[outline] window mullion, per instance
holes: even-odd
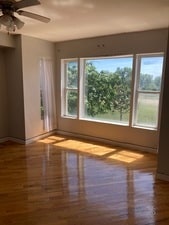
[[[134,97],[135,91],[134,93],[135,82],[135,78],[136,62],[136,57],[134,54],[133,59],[132,73],[132,77],[131,90],[131,94],[130,109],[129,122],[129,126],[131,127],[133,122],[132,120],[134,112],[134,109],[133,111],[135,103],[134,101],[135,95]]]
[[[81,107],[80,98],[80,92],[81,92],[80,88],[81,76],[80,69],[81,67],[80,62],[80,58],[78,58],[78,81],[77,94],[78,98],[77,105],[77,119],[79,119],[80,115],[80,105]]]
[[[149,94],[160,94],[160,91],[147,91],[137,90],[138,93]]]
[[[67,85],[67,65],[68,64],[64,63],[64,115],[67,115],[68,110],[67,103],[67,87],[66,89]]]
[[[136,118],[136,113],[138,98],[138,92],[139,80],[140,66],[141,66],[140,61],[140,57],[135,55],[135,73],[134,71],[135,75],[134,90],[134,97],[133,102],[134,100],[133,108],[132,113],[133,111],[132,118],[132,126],[136,125],[135,124]]]
[[[85,71],[84,70],[84,59],[80,58],[79,61],[79,119],[84,116],[84,75]]]

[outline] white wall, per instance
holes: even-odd
[[[116,142],[121,145],[127,144],[148,149],[157,149],[158,143],[158,138],[159,132],[157,131],[148,130],[116,125],[104,124],[95,122],[91,122],[81,121],[75,119],[61,118],[61,111],[60,106],[62,99],[59,98],[61,89],[60,84],[61,83],[60,60],[63,58],[86,57],[101,56],[110,56],[117,55],[134,54],[143,53],[162,52],[166,51],[167,42],[167,38],[168,30],[155,30],[153,31],[140,32],[123,34],[109,36],[77,40],[62,42],[56,44],[57,64],[57,82],[58,86],[57,89],[58,103],[57,101],[58,109],[58,131],[65,132],[87,136],[91,136],[95,138],[100,138]]]
[[[49,42],[34,38],[25,36],[22,36],[22,55],[23,77],[24,99],[24,103],[25,125],[25,139],[28,140],[44,133],[43,124],[41,120],[40,107],[40,69],[39,71],[40,66],[39,61],[41,57],[51,58],[55,66],[55,47],[54,43]]]

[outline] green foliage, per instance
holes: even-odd
[[[112,87],[110,83],[109,74],[109,72],[101,71],[100,74],[92,64],[88,64],[86,67],[85,91],[86,101],[87,114],[90,116],[94,116],[100,113],[104,113],[103,114],[107,112],[111,109],[110,102],[112,98]]]
[[[154,81],[153,81],[156,88],[156,90],[160,91],[161,83],[161,78],[162,77],[158,76],[154,78]]]
[[[68,114],[71,115],[76,115],[77,113],[77,92],[75,91],[69,91],[68,94],[67,98],[68,100]]]
[[[132,72],[130,68],[122,68],[124,69],[117,68],[116,73],[115,71],[116,78],[115,83],[116,81],[116,85],[114,87],[114,91],[113,106],[112,111],[118,111],[120,115],[120,121],[124,120],[123,119],[123,114],[129,112],[130,106],[131,87],[131,74]]]
[[[161,78],[162,77],[158,76],[154,78],[152,75],[146,74],[141,74],[140,77],[139,86],[140,90],[158,91],[160,90],[161,82]]]
[[[116,72],[114,73],[107,71],[102,71],[99,73],[94,66],[90,63],[90,64],[86,65],[86,82],[85,87],[86,99],[86,103],[87,113],[88,115],[93,117],[99,114],[104,114],[109,112],[110,110],[113,114],[114,111],[118,111],[120,114],[120,118],[118,119],[122,120],[123,118],[123,114],[129,111],[130,105],[130,98],[131,90],[130,86],[131,82],[131,69],[129,68],[122,68],[124,69],[117,68]]]
[[[78,71],[77,64],[73,63],[75,62],[71,62],[68,64],[67,73],[67,77],[68,81],[67,84],[69,88],[74,88],[76,87],[77,89],[78,81]]]

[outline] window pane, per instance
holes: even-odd
[[[136,117],[136,124],[142,126],[150,127],[154,128],[157,127],[158,115],[159,96],[159,94],[151,94],[139,93],[138,98],[137,106]]]
[[[154,56],[152,57],[141,57],[140,63],[141,61],[140,70],[139,88],[139,90],[157,91],[160,91],[161,83],[162,72],[163,64],[163,57],[158,56]]]
[[[78,82],[78,65],[77,61],[69,61],[71,62],[67,62],[66,67],[66,75],[67,77],[66,82],[67,80],[66,84],[67,88],[77,88]]]
[[[72,116],[78,115],[77,114],[77,102],[78,98],[77,91],[72,91],[68,90],[67,93],[66,100],[67,98],[67,115]]]
[[[85,72],[84,79],[85,77],[84,86],[83,117],[91,119],[111,122],[115,122],[124,124],[128,124],[129,122],[130,101],[131,95],[131,87],[132,65],[132,61],[133,61],[132,57],[122,57],[117,58],[109,58],[89,59],[84,61],[85,67]]]

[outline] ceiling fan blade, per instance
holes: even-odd
[[[18,18],[13,16],[13,20],[15,25],[16,25],[17,29],[21,29],[24,25],[24,22],[23,22],[19,19]]]
[[[46,17],[33,13],[24,11],[22,10],[17,11],[18,14],[24,16],[34,19],[38,20],[42,22],[47,23],[51,20],[50,19]]]
[[[30,6],[39,5],[40,4],[39,0],[20,0],[22,1],[16,2],[13,4],[15,10],[17,10],[21,8],[30,7]]]

